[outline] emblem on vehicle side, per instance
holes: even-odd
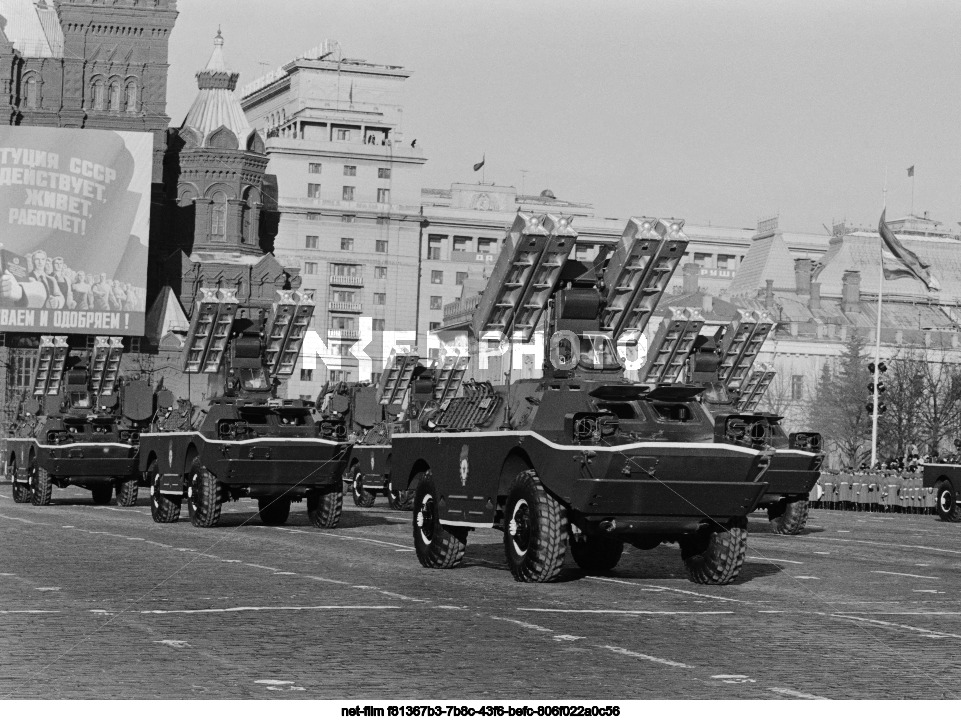
[[[469,472],[468,451],[468,444],[463,444],[460,456],[460,478],[462,485],[466,487]]]
[[[373,454],[370,457],[370,467],[372,472],[374,471],[375,467],[375,460]]]
[[[174,453],[173,444],[168,447],[168,467],[173,467],[173,457]]]

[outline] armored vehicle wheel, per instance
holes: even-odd
[[[366,508],[373,506],[375,500],[375,496],[367,491],[363,487],[363,473],[358,469],[353,476],[353,481],[352,490],[354,502],[356,506]]]
[[[262,522],[266,525],[271,526],[276,526],[283,525],[288,519],[290,511],[291,501],[289,497],[272,496],[258,499],[259,514]]]
[[[31,489],[29,484],[18,482],[17,477],[17,468],[16,461],[12,461],[9,467],[9,475],[12,487],[12,495],[15,503],[26,503],[31,501]]]
[[[438,494],[429,472],[419,474],[415,482],[416,488],[413,518],[413,533],[415,549],[420,563],[427,568],[451,568],[459,564],[466,550],[467,529],[441,525],[437,507]]]
[[[957,522],[961,521],[961,506],[958,502],[952,483],[947,480],[942,480],[936,487],[937,511],[939,516],[942,521],[951,522]]]
[[[385,486],[385,495],[387,499],[388,505],[391,510],[412,510],[413,506],[414,494],[410,491],[395,491],[389,482]]]
[[[343,506],[343,489],[339,486],[337,489],[325,492],[315,489],[309,491],[306,498],[308,517],[312,524],[319,528],[330,529],[338,526]]]
[[[136,505],[139,491],[138,482],[137,478],[128,478],[117,482],[115,487],[116,491],[117,504],[124,507],[131,507]]]
[[[792,535],[797,535],[804,529],[808,516],[809,505],[807,499],[802,499],[793,502],[782,500],[767,510],[771,528],[775,534]]]
[[[90,488],[94,505],[108,505],[113,495],[113,489],[112,485],[105,484],[92,486],[94,487]]]
[[[515,580],[525,582],[549,582],[560,574],[568,544],[568,526],[565,509],[555,498],[547,493],[533,469],[519,474],[511,487],[505,510],[504,546],[509,566]]]
[[[146,480],[150,483],[151,513],[153,520],[157,523],[172,523],[177,521],[180,517],[182,498],[161,494],[158,487],[159,473],[159,465],[157,460],[153,460],[146,471]]]
[[[202,465],[199,459],[195,459],[188,476],[188,506],[190,518],[194,526],[201,527],[213,527],[219,524],[223,499],[223,489],[218,479]]]
[[[36,463],[36,459],[32,459],[29,470],[29,474],[31,490],[31,504],[38,506],[49,505],[51,501],[53,485],[52,479],[46,470],[39,467]]]
[[[723,585],[731,583],[737,578],[745,556],[747,541],[747,519],[742,517],[727,526],[717,526],[713,529],[700,532],[694,536],[681,541],[681,552],[691,580],[696,583],[710,585]]]
[[[571,540],[570,547],[572,557],[579,567],[587,571],[607,571],[613,569],[619,561],[624,549],[624,542],[619,539],[596,536],[586,536],[579,540]]]

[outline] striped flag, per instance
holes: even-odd
[[[931,265],[923,261],[915,253],[903,246],[887,225],[885,220],[886,208],[882,213],[878,228],[882,241],[882,261],[884,277],[889,280],[905,277],[912,277],[924,283],[929,291],[940,291],[940,285],[936,278],[927,270]]]
[[[486,153],[485,153],[480,162],[476,163],[473,165],[473,169],[475,172],[479,170],[484,166],[486,158]]]

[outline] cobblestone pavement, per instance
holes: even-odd
[[[185,519],[170,525],[153,524],[145,501],[135,508],[95,507],[82,489],[56,490],[52,507],[13,504],[9,484],[0,487],[0,698],[198,698],[637,699],[959,698],[955,680],[961,666],[961,527],[931,517],[814,510],[804,535],[789,538],[770,534],[763,515],[751,516],[748,558],[737,584],[725,587],[696,586],[687,580],[677,546],[664,545],[653,551],[628,550],[614,573],[588,577],[569,559],[559,583],[516,584],[506,569],[500,533],[485,529],[471,534],[463,567],[448,571],[422,569],[413,553],[409,513],[388,511],[381,497],[372,509],[357,509],[347,500],[340,528],[325,532],[309,525],[303,504],[295,505],[286,527],[263,527],[250,500],[226,505],[222,528],[196,529]]]

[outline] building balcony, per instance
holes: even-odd
[[[330,285],[357,287],[361,287],[364,285],[363,276],[337,275],[330,275]]]
[[[332,328],[327,331],[328,338],[332,339],[355,340],[360,340],[360,331],[356,329],[336,329]]]
[[[443,310],[443,325],[447,326],[465,323],[469,323],[472,319],[475,311],[479,304],[482,295],[477,295],[449,303],[444,305]]]
[[[328,304],[328,311],[339,312],[358,313],[362,312],[362,304],[354,302],[344,302],[330,301]]]

